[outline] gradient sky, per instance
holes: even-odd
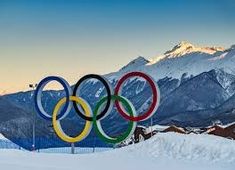
[[[28,84],[37,82],[44,77],[48,75],[61,75],[71,83],[75,83],[82,75],[89,73],[94,73],[103,74],[115,71],[139,55],[151,58],[164,52],[182,40],[186,40],[197,45],[207,45],[228,47],[235,43],[235,0],[177,0],[173,1],[161,0],[157,1],[147,0],[81,0],[74,1],[68,0],[34,0],[23,1],[19,0],[0,0],[0,94],[10,93],[28,89]]]

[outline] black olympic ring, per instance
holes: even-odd
[[[77,90],[79,90],[80,85],[86,80],[91,78],[99,80],[105,87],[106,88],[107,96],[107,100],[106,104],[104,108],[101,112],[101,113],[97,115],[96,120],[99,120],[105,116],[106,116],[109,111],[111,111],[112,107],[111,102],[112,104],[112,98],[113,92],[111,91],[112,87],[111,86],[108,82],[108,81],[103,78],[102,76],[94,74],[89,74],[84,76],[80,79],[79,79],[77,83],[75,84],[73,92],[73,96],[76,96],[77,94]],[[75,101],[73,101],[73,105],[76,112],[80,117],[88,121],[93,121],[93,117],[89,117],[83,114],[81,110],[81,107],[80,109]]]

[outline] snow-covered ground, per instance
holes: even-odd
[[[172,133],[165,133],[163,134],[158,134],[150,140],[141,143],[118,149],[114,149],[109,151],[89,154],[77,154],[73,155],[69,154],[43,153],[35,153],[17,150],[0,150],[0,169],[7,170],[26,170],[30,169],[37,170],[68,170],[72,169],[87,170],[109,170],[107,169],[118,170],[120,169],[125,170],[154,170],[158,169],[167,170],[224,170],[232,170],[235,166],[235,141],[230,140],[214,136],[206,135],[197,135],[193,134],[187,135],[183,135]]]

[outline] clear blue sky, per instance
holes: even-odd
[[[37,82],[46,75],[60,75],[67,79],[70,83],[76,82],[79,77],[88,73],[98,73],[103,74],[115,71],[139,55],[150,58],[160,54],[167,50],[182,40],[186,40],[197,45],[215,45],[227,47],[235,43],[235,0],[176,0],[172,1],[162,0],[92,0],[79,0],[75,1],[67,0],[62,1],[58,0],[30,0],[26,1],[16,0],[0,0],[0,57],[1,61],[0,72],[0,93],[7,93],[22,90],[26,90],[29,82]]]

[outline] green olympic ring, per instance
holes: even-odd
[[[101,125],[100,120],[96,120],[96,118],[99,112],[100,108],[102,108],[102,107],[106,100],[107,102],[107,97],[104,97],[99,101],[95,107],[94,111],[94,115],[93,122],[94,128],[97,134],[100,138],[106,142],[115,144],[120,143],[130,137],[134,132],[137,123],[133,121],[130,121],[127,128],[126,132],[115,138],[109,137],[103,130]],[[112,95],[111,98],[112,101],[120,101],[126,108],[130,116],[135,116],[136,112],[133,105],[132,104],[129,100],[124,97],[115,95]]]

